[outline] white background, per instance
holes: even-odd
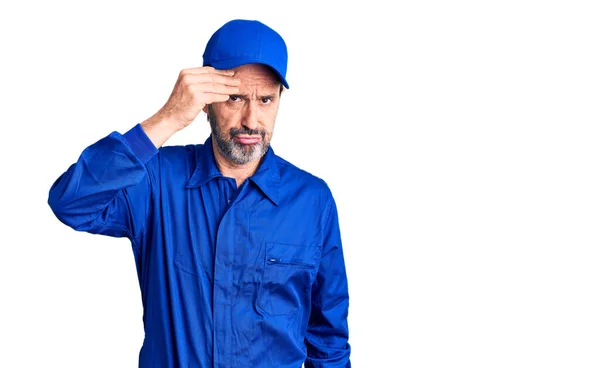
[[[284,94],[273,141],[274,152],[329,182],[338,203],[351,295],[350,322],[353,367],[578,367],[600,367],[600,178],[599,171],[600,14],[593,1],[366,1],[361,3],[217,1],[55,1],[9,2],[0,9],[1,166],[0,315],[0,367],[135,367],[143,338],[141,298],[129,241],[76,232],[57,221],[46,203],[50,186],[87,146],[113,131],[123,132],[155,113],[166,101],[181,69],[201,65],[204,45],[214,30],[232,18],[260,19],[280,32],[289,46],[289,91]],[[173,137],[167,144],[202,143],[210,130],[203,114],[189,128]]]

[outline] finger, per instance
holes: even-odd
[[[183,68],[182,73],[197,74],[208,74],[212,73],[216,74],[227,75],[231,76],[234,75],[235,71],[231,69],[216,69],[213,67],[209,66],[205,66],[203,67],[197,67],[184,69]]]
[[[213,93],[226,95],[228,96],[233,94],[237,94],[240,92],[238,86],[230,86],[222,84],[209,82],[208,83],[204,83],[191,85],[194,91],[204,93]]]
[[[212,83],[225,85],[232,86],[239,86],[241,83],[240,79],[231,76],[212,73],[210,74],[203,73],[201,74],[188,74],[181,77],[184,82],[188,84],[193,84]]]
[[[206,93],[205,98],[206,104],[209,104],[217,102],[225,102],[229,100],[229,95],[220,94],[214,93]]]

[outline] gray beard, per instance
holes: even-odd
[[[231,129],[226,133],[220,129],[215,115],[210,105],[208,106],[208,119],[210,124],[212,135],[218,149],[223,156],[235,164],[242,165],[258,160],[268,151],[269,143],[265,141],[266,135],[266,131],[262,130],[253,130],[245,128],[235,129]],[[260,135],[262,138],[260,142],[252,145],[245,145],[235,141],[234,137],[241,134],[250,135]]]

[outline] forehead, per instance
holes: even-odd
[[[279,79],[269,67],[261,64],[247,64],[235,68],[235,77],[240,79],[241,83],[241,88],[278,88],[280,83]]]

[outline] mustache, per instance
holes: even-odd
[[[231,137],[231,138],[235,137],[239,135],[259,135],[264,139],[266,135],[266,130],[250,129],[245,127],[237,129],[233,128],[230,129],[229,133]]]

